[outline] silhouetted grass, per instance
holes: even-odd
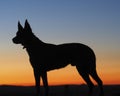
[[[88,91],[88,87],[85,85],[63,85],[59,86],[50,86],[50,89],[49,96],[87,96]],[[0,87],[0,96],[35,96],[35,90],[34,86],[9,86],[3,85],[1,86]],[[120,96],[120,85],[104,85],[104,90],[105,96]],[[99,92],[98,87],[95,87],[93,96],[96,96]],[[45,88],[41,87],[41,93],[42,91],[41,95],[44,96],[43,93],[44,95],[44,89]]]

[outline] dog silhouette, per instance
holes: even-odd
[[[91,96],[92,92],[93,94],[93,89],[94,85],[91,81],[89,77],[90,76],[96,81],[99,86],[100,90],[100,96],[103,96],[103,85],[102,81],[97,74],[96,69],[96,58],[94,53],[92,49],[86,45],[79,43],[69,43],[57,45],[53,44],[46,43],[37,38],[33,33],[30,25],[26,19],[24,29],[20,23],[19,21],[18,24],[18,30],[16,34],[16,37],[13,38],[13,42],[16,44],[22,44],[23,48],[25,48],[27,52],[29,55],[30,62],[33,68],[36,85],[36,91],[37,96],[41,95],[40,94],[40,78],[42,78],[45,89],[45,96],[48,96],[48,90],[49,92],[47,77],[47,72],[51,70],[62,68],[70,64],[73,66],[75,66],[79,73],[85,81],[87,84],[89,88],[89,95]]]

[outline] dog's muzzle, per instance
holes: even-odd
[[[24,44],[20,43],[20,41],[15,37],[12,39],[13,43],[18,44],[22,44],[23,46],[23,49],[27,48],[24,46]]]
[[[19,44],[19,40],[18,42],[17,38],[14,37],[12,40],[14,42],[12,43]]]

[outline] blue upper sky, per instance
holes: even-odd
[[[111,38],[117,39],[118,35],[120,35],[120,22],[120,1],[118,0],[99,0],[101,1],[95,0],[33,0],[11,0],[7,1],[5,0],[1,0],[0,3],[0,33],[5,36],[5,35],[9,37],[6,38],[9,38],[17,29],[17,22],[19,19],[23,25],[26,18],[30,23],[32,27],[35,34],[39,35],[40,38],[50,42],[57,43],[67,42],[72,41],[79,42],[96,41],[97,38],[100,42],[100,40],[107,39],[113,39]]]

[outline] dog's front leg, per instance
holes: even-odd
[[[49,90],[47,77],[47,72],[45,72],[42,74],[42,78],[45,89],[45,96],[48,96]]]
[[[35,96],[40,96],[40,75],[39,70],[34,69],[34,75],[35,81],[36,93],[37,95]]]

